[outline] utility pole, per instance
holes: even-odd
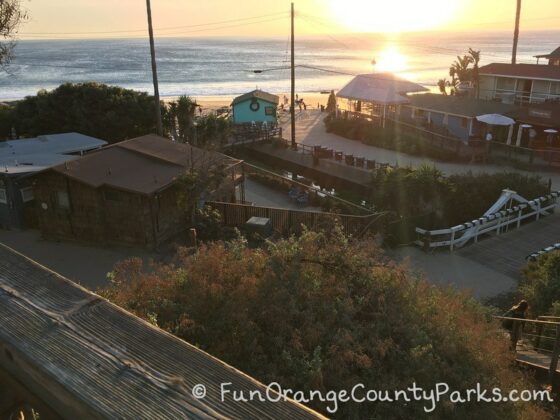
[[[517,48],[518,44],[519,32],[520,21],[521,7],[521,0],[517,0],[516,18],[515,25],[513,44],[512,57],[512,64],[516,64]]]
[[[152,20],[151,7],[150,0],[146,0],[147,10],[148,24],[150,45],[152,70],[154,90],[155,109],[157,134],[160,136],[163,136],[163,132],[161,112],[160,99],[158,81],[156,61],[155,52],[155,48],[153,31]]]
[[[290,105],[291,119],[291,145],[293,149],[297,148],[296,142],[295,111],[295,63],[294,32],[294,4],[292,1],[291,6],[291,101]]]

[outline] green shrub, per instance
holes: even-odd
[[[237,232],[232,228],[224,226],[222,216],[220,212],[209,206],[205,206],[204,208],[195,210],[194,221],[194,226],[197,232],[198,239],[205,241],[213,241],[234,238],[237,236]]]
[[[33,137],[38,135],[68,132],[77,132],[113,142],[135,137],[155,131],[154,110],[154,99],[146,93],[92,82],[75,84],[66,83],[51,91],[42,90],[35,96],[30,96],[16,103],[11,109],[8,119],[4,115],[0,136],[6,136],[5,127],[15,126],[18,136]]]
[[[519,295],[529,302],[531,312],[534,316],[545,315],[552,312],[557,312],[560,307],[560,251],[554,251],[538,257],[536,261],[529,262],[523,271],[523,277],[518,289]]]
[[[410,218],[431,215],[421,227],[428,229],[449,227],[481,217],[499,197],[503,190],[508,188],[517,192],[526,199],[531,199],[547,194],[548,188],[540,177],[510,172],[491,174],[475,174],[469,173],[444,177],[442,173],[432,165],[423,165],[415,169],[409,168],[393,168],[375,171],[370,187],[371,193],[370,199],[377,208],[395,212],[399,217]]]

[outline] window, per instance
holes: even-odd
[[[104,193],[104,197],[106,201],[120,201],[121,198],[119,193],[117,191],[111,190],[105,190]]]
[[[266,108],[265,106],[265,115],[270,116],[275,116],[276,114],[276,108],[271,106],[267,106]]]
[[[70,207],[70,203],[68,193],[65,191],[57,191],[57,195],[56,195],[58,207],[64,209],[69,209]]]
[[[6,204],[7,202],[7,198],[6,189],[2,188],[0,188],[0,203],[2,203]]]
[[[24,203],[29,202],[34,200],[34,196],[33,192],[32,187],[25,187],[20,189],[22,200]]]
[[[508,78],[498,78],[497,81],[496,86],[497,90],[515,91],[516,79]]]

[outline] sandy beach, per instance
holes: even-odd
[[[205,112],[210,112],[225,106],[230,106],[235,96],[194,96],[191,98],[195,99]],[[326,106],[329,95],[318,92],[304,92],[300,93],[297,93],[299,99],[303,99],[309,108],[315,109],[322,105]],[[177,99],[177,96],[170,96],[162,98],[166,103]],[[290,94],[279,93],[281,94],[276,94],[280,99],[280,103],[282,103],[284,95],[289,98]]]

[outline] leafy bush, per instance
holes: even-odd
[[[480,217],[498,198],[504,189],[510,189],[515,191],[528,200],[548,194],[548,187],[541,177],[534,175],[527,175],[515,172],[501,172],[503,173],[489,174],[485,173],[475,174],[470,173],[458,175],[453,175],[448,178],[452,186],[452,192],[446,201],[446,212],[449,226],[454,225]]]
[[[531,313],[536,316],[547,314],[552,312],[556,315],[560,306],[560,251],[554,251],[538,257],[536,261],[529,262],[523,271],[523,279],[520,283],[518,290],[520,295],[529,302]]]
[[[51,134],[67,132],[77,132],[113,142],[135,137],[155,131],[154,104],[154,99],[146,93],[131,90],[92,82],[75,84],[66,83],[51,91],[40,90],[37,95],[27,97],[10,108],[8,117],[3,111],[0,138],[6,138],[10,136],[10,131],[12,126],[16,128],[18,136],[32,137],[45,134]]]
[[[277,381],[285,388],[300,390],[339,391],[363,383],[366,389],[385,390],[407,389],[413,382],[425,388],[434,387],[437,382],[446,382],[452,389],[461,390],[481,384],[482,388],[523,389],[528,386],[517,372],[511,368],[512,356],[508,349],[508,339],[497,333],[484,308],[465,295],[433,286],[409,273],[402,266],[387,262],[373,241],[351,242],[336,228],[328,233],[305,232],[302,236],[269,244],[264,249],[249,249],[244,241],[218,242],[202,246],[194,256],[180,250],[173,265],[159,266],[145,272],[139,259],[128,260],[116,266],[113,275],[114,285],[101,293],[117,304],[144,318],[153,320],[162,328],[192,343],[266,383]],[[519,419],[544,418],[544,413],[529,403],[484,404],[475,402],[460,404],[442,402],[431,416],[436,419],[503,418]],[[372,418],[381,419],[426,418],[422,403],[385,403],[357,404],[349,402],[342,405],[336,418]],[[313,407],[324,412],[327,404],[315,401]]]
[[[235,238],[239,235],[234,228],[224,226],[222,216],[219,211],[209,206],[205,206],[204,208],[196,210],[194,216],[194,226],[197,232],[198,239],[205,241],[215,241],[221,239]]]
[[[449,227],[481,217],[498,198],[504,189],[512,189],[529,200],[548,193],[548,187],[539,176],[526,175],[513,172],[508,172],[493,174],[475,174],[469,173],[444,177],[441,171],[430,165],[422,165],[417,168],[392,168],[376,171],[372,179],[370,199],[378,208],[395,212],[399,217],[410,218],[425,218],[426,222],[422,227],[429,229]]]

